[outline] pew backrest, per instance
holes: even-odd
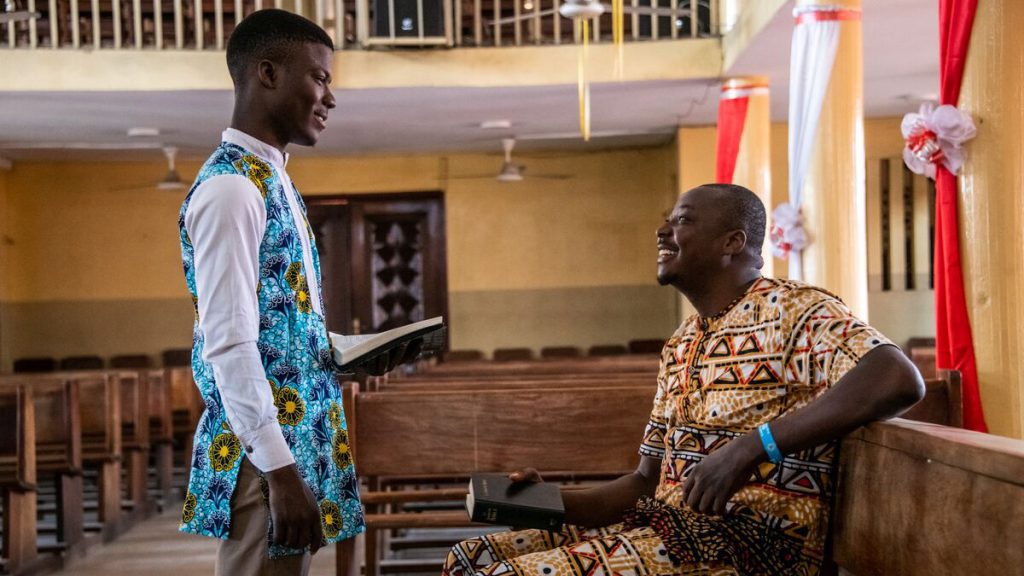
[[[1020,574],[1024,563],[1024,549],[1019,538],[1024,531],[1024,441],[920,422],[897,419],[870,425],[853,433],[842,442],[836,514],[833,523],[833,558],[840,567],[857,576],[898,574],[902,576],[929,576],[937,574]]]
[[[960,373],[956,371],[941,371],[939,378],[930,378],[925,380],[926,391],[924,398],[901,416],[905,419],[950,426],[958,428],[962,427],[962,389]]]
[[[111,373],[119,381],[121,421],[122,448],[143,449],[148,448],[150,431],[149,420],[149,409],[150,405],[149,390],[150,381],[148,368],[141,370],[123,370]]]
[[[33,390],[30,386],[20,385],[0,387],[0,487],[30,490],[35,488],[36,478],[35,426]]]
[[[150,441],[156,443],[173,441],[173,427],[172,404],[170,384],[170,369],[160,369],[144,371],[141,376],[147,378],[149,427]]]
[[[177,367],[169,368],[167,377],[171,393],[171,404],[173,412],[187,414],[191,426],[195,425],[203,408],[203,403],[193,379],[192,368],[188,367]]]
[[[16,428],[26,435],[26,441],[31,441],[34,446],[33,458],[36,470],[72,474],[80,473],[82,466],[82,439],[80,395],[78,381],[60,374],[50,374],[0,375],[0,389],[13,390],[22,387],[32,392],[23,398],[22,403],[31,398],[31,415]]]
[[[120,459],[122,451],[122,426],[121,393],[123,372],[100,372],[98,373],[80,373],[73,377],[79,386],[82,443],[83,441],[83,459],[90,462],[115,460]]]
[[[589,378],[576,378],[566,379],[555,377],[503,378],[405,379],[388,380],[377,384],[373,391],[405,392],[441,390],[470,390],[474,389],[511,390],[537,388],[611,388],[627,386],[639,386],[648,388],[652,394],[656,390],[657,382],[655,375],[627,375],[612,377],[596,377],[590,374]]]
[[[464,475],[476,471],[500,472],[531,465],[541,471],[612,474],[634,470],[639,461],[637,450],[650,413],[654,387],[557,388],[510,390],[455,390],[406,392],[358,392],[358,384],[346,384],[350,432],[357,468],[362,476]]]
[[[422,375],[455,375],[459,374],[478,376],[509,374],[529,375],[544,374],[553,375],[591,373],[632,372],[658,373],[659,359],[653,356],[636,355],[632,356],[540,360],[532,361],[512,361],[500,362],[474,361],[446,363],[436,365],[425,370]]]

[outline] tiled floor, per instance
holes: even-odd
[[[212,575],[217,543],[211,539],[179,533],[177,527],[181,511],[174,509],[139,524],[112,542],[90,548],[85,557],[73,560],[68,568],[57,574],[71,576],[118,576],[125,575],[154,576],[193,576]],[[310,576],[334,576],[335,548],[331,546],[318,552],[313,559]]]

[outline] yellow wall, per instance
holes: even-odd
[[[676,144],[655,149],[519,156],[527,168],[525,182],[500,185],[489,176],[497,171],[501,157],[481,154],[322,158],[294,156],[289,168],[304,195],[443,190],[446,206],[449,307],[453,348],[491,349],[510,346],[593,345],[667,336],[689,308],[670,290],[654,283],[654,231],[678,193],[714,179],[715,127],[680,128]],[[0,287],[0,366],[9,367],[14,356],[146,353],[190,345],[191,310],[181,274],[176,222],[182,194],[158,191],[146,185],[165,170],[158,160],[151,163],[17,163],[13,171],[0,173],[0,192],[7,190],[0,232],[10,239],[2,244],[4,280]],[[931,292],[871,292],[872,322],[897,342],[933,334]],[[898,118],[865,123],[868,161],[899,156]],[[772,124],[773,203],[786,199],[786,124]],[[200,160],[188,158],[180,165],[184,174],[195,174]],[[877,222],[868,218],[872,236],[877,234]]]
[[[678,318],[673,291],[656,287],[654,230],[673,197],[675,168],[671,146],[660,148],[518,158],[527,166],[525,182],[501,185],[492,179],[502,160],[494,155],[327,158],[293,158],[289,171],[305,195],[440,190],[445,191],[452,347],[490,350],[496,347],[625,343],[628,339],[668,337]],[[164,172],[160,163],[38,163],[22,162],[8,174],[12,241],[3,269],[10,285],[1,302],[3,366],[21,356],[140,353],[190,345],[191,311],[182,276],[177,235],[177,215],[183,193],[158,191],[146,185]],[[180,163],[183,174],[194,174],[200,165],[195,159]]]

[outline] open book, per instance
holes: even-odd
[[[424,345],[421,352],[441,349],[443,345],[443,332],[444,324],[441,315],[379,333],[359,335],[345,335],[329,332],[334,363],[339,371],[350,371],[362,364],[407,342],[424,337]]]

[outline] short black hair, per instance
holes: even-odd
[[[735,184],[713,183],[697,187],[716,191],[722,202],[721,207],[722,225],[730,229],[741,228],[745,231],[747,238],[747,245],[759,254],[762,250],[766,232],[767,220],[766,211],[763,201],[752,191],[745,187]]]
[[[296,45],[308,43],[321,44],[334,51],[334,45],[329,35],[319,26],[302,16],[281,9],[264,9],[252,13],[241,21],[229,37],[226,53],[229,72],[236,87],[244,84],[248,66],[262,60],[269,60],[273,62],[283,62]]]

